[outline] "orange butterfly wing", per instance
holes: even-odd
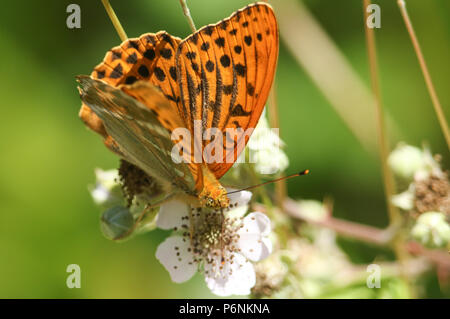
[[[101,80],[113,86],[118,86],[122,84],[132,84],[138,80],[147,81],[161,89],[163,93],[170,102],[170,108],[158,113],[157,116],[165,127],[172,131],[175,127],[169,124],[174,115],[178,113],[177,100],[179,100],[178,85],[176,81],[175,54],[181,39],[174,37],[163,31],[156,34],[149,33],[142,35],[138,38],[129,39],[125,41],[119,46],[115,47],[108,51],[101,63],[95,67],[91,75],[92,78]],[[80,112],[80,116],[87,126],[107,138],[108,135],[101,121],[89,107],[83,104]]]
[[[194,120],[201,121],[203,133],[206,129],[217,127],[224,133],[227,128],[244,130],[255,127],[263,110],[274,77],[278,55],[278,27],[272,8],[264,3],[256,3],[236,12],[228,18],[216,24],[206,26],[184,40],[180,43],[176,57],[177,75],[180,93],[179,111],[192,133]],[[233,164],[245,146],[250,136],[242,134],[237,137],[231,148],[226,149],[227,143],[226,137],[223,142],[224,154],[223,163],[209,163],[208,167],[214,174],[217,179],[224,175]],[[195,141],[205,146],[205,141]]]
[[[142,35],[138,38],[128,39],[119,46],[113,48],[107,52],[102,62],[95,67],[91,75],[92,79],[98,79],[116,87],[120,87],[123,91],[144,103],[153,112],[164,127],[171,133],[175,129],[181,127],[188,127],[188,124],[183,122],[178,111],[178,105],[180,100],[175,61],[176,52],[181,39],[171,36],[165,30],[155,34],[149,33]],[[114,152],[123,157],[120,147],[116,142],[107,132],[102,121],[84,102],[80,111],[80,116],[87,126],[104,137],[106,146]],[[126,88],[137,81],[149,82],[160,89],[169,102],[164,108],[157,108],[156,104],[146,99],[146,87],[141,85],[140,90],[135,87],[131,90]],[[190,159],[188,165],[200,189],[201,186],[201,174],[197,164]],[[191,154],[182,154],[188,158]],[[184,149],[192,149],[188,146]]]
[[[108,52],[103,61],[92,72],[91,77],[117,87],[145,104],[153,113],[161,124],[170,132],[179,127],[187,127],[196,136],[193,125],[195,120],[201,121],[202,132],[207,129],[216,127],[223,132],[229,128],[240,128],[244,130],[255,127],[263,110],[274,76],[278,54],[278,28],[272,8],[264,3],[256,3],[236,12],[228,18],[214,25],[206,26],[183,41],[164,32],[144,34],[138,38],[128,40]],[[205,184],[204,177],[214,188],[220,185],[213,179],[222,177],[233,164],[245,146],[250,136],[240,135],[225,151],[223,163],[210,163],[207,168],[193,162],[194,154],[190,154],[191,160],[188,166],[196,182],[196,188],[199,192]],[[103,136],[108,147],[119,155],[123,155],[121,148],[107,132],[101,119],[84,103],[80,111],[80,116],[87,126]],[[158,109],[155,103],[148,103],[144,86],[128,90],[126,86],[140,80],[148,82],[158,87],[169,101],[164,108]],[[193,140],[191,144],[199,143],[202,153],[206,142]],[[213,173],[213,177],[208,177],[209,171]],[[225,138],[223,145],[228,146]]]

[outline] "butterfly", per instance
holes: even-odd
[[[254,128],[260,118],[272,84],[277,64],[279,39],[277,22],[271,5],[257,2],[237,11],[227,18],[215,24],[205,26],[183,40],[170,35],[164,31],[143,34],[138,38],[129,39],[108,51],[103,61],[95,67],[91,76],[77,76],[82,105],[79,115],[89,128],[103,136],[105,145],[123,159],[135,165],[159,182],[167,193],[187,197],[200,205],[218,209],[228,207],[229,203],[226,190],[218,181],[231,167],[245,146],[251,134],[245,134],[245,130]],[[214,139],[222,142],[223,153],[216,150],[219,160],[210,162],[204,155],[208,145],[202,137],[213,128],[221,132],[236,129],[238,133],[230,139],[227,134]],[[191,141],[172,134],[180,128],[192,133],[194,137]],[[183,145],[187,152],[175,154],[181,157],[174,161],[174,144]],[[196,147],[201,150],[199,162],[193,151]]]

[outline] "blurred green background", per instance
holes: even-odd
[[[199,274],[185,284],[172,284],[167,272],[154,257],[157,245],[168,233],[158,230],[119,244],[104,239],[99,228],[99,211],[90,198],[87,187],[94,182],[94,167],[117,168],[119,159],[106,149],[98,136],[87,130],[78,117],[80,102],[74,77],[79,74],[89,74],[94,66],[102,60],[106,51],[120,42],[99,0],[53,1],[6,2],[0,12],[0,35],[2,46],[0,53],[1,132],[0,184],[0,298],[193,298],[212,297]],[[281,132],[290,161],[288,173],[308,168],[314,173],[308,177],[288,181],[289,193],[293,198],[313,198],[321,200],[328,194],[335,199],[335,216],[380,227],[386,226],[387,220],[378,159],[364,150],[313,83],[281,43],[276,83],[280,110]],[[449,155],[435,115],[413,50],[395,0],[375,1],[382,6],[382,28],[376,31],[384,103],[398,126],[398,133],[391,137],[393,144],[401,139],[415,146],[427,141],[433,152],[443,154],[445,167],[449,167]],[[444,110],[450,117],[448,88],[450,83],[449,63],[450,2],[446,0],[408,0],[408,7]],[[309,0],[305,3],[339,47],[361,77],[369,85],[364,32],[362,25],[362,1]],[[177,0],[149,0],[111,1],[128,35],[134,37],[146,32],[164,31],[185,38],[190,32]],[[216,22],[249,3],[242,0],[213,1],[189,0],[189,6],[197,26]],[[390,255],[389,251],[342,239],[342,244],[354,262],[369,263],[376,257]],[[67,289],[66,284],[66,266],[73,263],[81,265],[82,289]],[[77,2],[81,7],[81,29],[67,29],[66,24],[66,6]],[[431,275],[424,293],[430,297],[441,297],[435,278]]]

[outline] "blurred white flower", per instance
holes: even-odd
[[[243,217],[249,207],[247,205],[251,197],[251,192],[243,191],[229,195],[231,209],[223,213],[199,208],[190,208],[184,202],[173,201],[161,206],[156,222],[158,227],[165,229],[174,229],[174,233],[158,246],[156,257],[168,271],[172,280],[178,283],[184,282],[192,277],[199,268],[203,272],[207,286],[214,294],[222,296],[235,295],[247,295],[255,284],[255,273],[253,265],[249,260],[258,261],[267,257],[272,252],[272,244],[268,237],[271,230],[270,221],[267,216],[259,212],[253,212]]]
[[[441,177],[443,173],[438,162],[436,161],[428,148],[420,149],[420,148],[402,143],[399,143],[395,149],[390,154],[388,158],[388,163],[395,174],[401,178],[408,180],[423,180],[429,178],[430,175]]]
[[[289,161],[286,155],[282,149],[284,145],[283,141],[280,138],[278,133],[279,129],[275,128],[270,128],[267,119],[263,113],[250,139],[247,144],[247,148],[249,156],[249,162],[255,164],[255,170],[260,174],[275,174],[283,171],[289,166]],[[245,151],[243,151],[235,163],[235,166],[245,162]]]
[[[118,172],[116,169],[108,170],[103,170],[99,168],[95,169],[96,183],[94,187],[89,188],[91,196],[96,204],[100,206],[111,206],[123,201],[123,197],[120,190],[120,183],[118,182],[119,178]]]
[[[442,247],[448,244],[450,240],[450,225],[446,222],[446,218],[444,213],[438,212],[427,212],[420,215],[415,224],[411,232],[412,236],[417,240],[423,244],[430,247]]]
[[[296,213],[293,217],[305,218],[309,220],[321,221],[327,218],[329,214],[325,206],[322,202],[315,200],[300,200],[298,203],[298,209],[294,212]]]

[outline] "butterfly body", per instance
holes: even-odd
[[[251,133],[246,135],[244,131],[255,127],[261,114],[273,80],[278,54],[278,30],[276,20],[271,7],[264,3],[256,3],[236,12],[228,18],[214,25],[205,26],[184,40],[174,37],[163,31],[154,34],[150,33],[126,41],[109,51],[102,62],[95,68],[90,77],[78,76],[80,93],[83,104],[79,115],[87,126],[104,137],[104,142],[107,147],[124,159],[137,166],[160,182],[169,193],[181,194],[195,200],[199,206],[207,206],[219,209],[229,206],[225,188],[218,181],[232,165],[245,146]],[[212,128],[221,133],[231,129],[239,132],[230,139],[226,134],[215,136],[214,141],[218,146],[214,153],[220,160],[212,160],[206,151],[213,140],[204,140]],[[188,140],[175,135],[179,128],[186,130],[194,137]],[[182,145],[188,152],[174,155],[174,145]],[[200,149],[200,162],[196,156],[195,149]],[[196,134],[197,125],[201,134]]]

